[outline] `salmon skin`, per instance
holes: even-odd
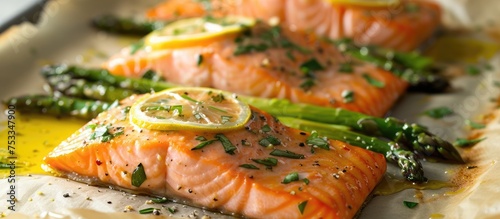
[[[239,35],[232,35],[207,42],[203,45],[194,45],[190,47],[158,50],[152,50],[145,46],[137,51],[127,47],[104,64],[104,68],[109,70],[112,74],[138,78],[149,70],[153,70],[168,81],[179,85],[210,87],[233,92],[244,95],[272,98],[285,98],[298,103],[307,103],[330,107],[338,107],[371,115],[380,116],[384,115],[407,88],[408,84],[392,73],[379,68],[372,64],[358,61],[346,56],[327,40],[318,37],[313,33],[293,32],[279,26],[271,26],[260,21],[257,25]],[[377,85],[373,85],[372,81],[378,81]]]
[[[164,196],[196,206],[252,218],[352,218],[357,212],[383,175],[386,169],[386,163],[383,155],[337,141],[327,140],[328,146],[316,147],[306,143],[311,134],[284,126],[268,114],[252,107],[252,117],[243,128],[223,133],[215,133],[184,131],[157,131],[138,128],[130,123],[125,109],[128,103],[100,114],[53,150],[44,160],[47,166],[58,173],[80,181],[110,185],[141,193]],[[219,141],[214,142],[201,149],[191,150],[202,142],[199,138],[210,140],[222,135],[236,148],[229,153]],[[145,176],[140,184],[134,183],[134,175],[142,169]],[[96,135],[98,127],[107,127],[107,134],[115,137],[105,139],[106,135]],[[272,156],[273,151],[281,151],[295,156]],[[262,140],[273,138],[272,145],[262,144]],[[264,126],[271,128],[262,131]]]
[[[319,35],[337,39],[347,37],[362,45],[373,44],[404,51],[412,50],[416,48],[433,33],[440,23],[441,9],[436,3],[429,1],[403,1],[399,4],[381,7],[364,7],[335,4],[327,0],[213,0],[209,1],[189,0],[168,0],[147,11],[146,17],[153,20],[175,20],[181,18],[209,15],[217,16],[234,15],[247,16],[267,20],[277,17],[285,26],[293,30],[312,31]]]

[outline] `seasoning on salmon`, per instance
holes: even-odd
[[[441,9],[435,2],[423,0],[402,0],[400,4],[380,7],[364,7],[340,4],[325,0],[242,0],[238,1],[230,0],[212,0],[208,1],[190,0],[168,0],[147,11],[146,16],[153,20],[175,20],[181,18],[210,15],[215,16],[238,15],[258,18],[263,20],[278,19],[289,29],[303,31],[311,31],[317,34],[335,39],[349,37],[361,44],[373,44],[404,51],[409,51],[416,48],[433,33],[440,23]]]
[[[244,128],[220,133],[184,130],[180,131],[158,131],[138,128],[130,123],[124,110],[130,103],[125,104],[103,113],[83,127],[53,150],[44,160],[48,167],[61,174],[73,179],[110,185],[152,195],[166,196],[181,201],[185,201],[193,205],[252,218],[352,218],[359,210],[372,190],[382,177],[386,169],[385,156],[334,140],[314,141],[309,134],[284,126],[265,112],[252,108],[253,115]],[[225,148],[228,144],[235,148],[229,153]],[[270,144],[263,144],[266,139]]]
[[[393,74],[368,63],[358,61],[351,57],[344,54],[328,41],[314,34],[308,34],[300,32],[293,32],[279,26],[271,26],[262,22],[258,22],[254,26],[238,34],[232,34],[202,41],[198,40],[197,45],[168,49],[153,49],[146,45],[137,50],[131,47],[126,48],[109,60],[103,67],[109,70],[112,74],[138,78],[151,69],[170,82],[182,85],[193,86],[211,87],[244,95],[272,98],[286,98],[293,102],[308,103],[322,106],[339,107],[376,116],[383,116],[408,87],[407,83]]]

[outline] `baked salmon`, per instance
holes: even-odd
[[[305,144],[310,134],[284,126],[271,115],[251,107],[253,117],[242,128],[218,134],[200,131],[158,131],[139,128],[131,124],[124,109],[131,103],[129,102],[100,114],[53,150],[44,160],[51,169],[70,178],[81,181],[115,186],[142,193],[169,197],[196,206],[252,218],[353,218],[383,175],[386,169],[386,162],[383,155],[337,141],[328,140],[328,148],[318,148]],[[218,140],[198,150],[191,149],[200,144],[199,138],[214,139],[218,135],[222,135],[237,148],[229,154]],[[259,141],[270,136],[280,141],[272,147],[262,147]],[[107,127],[107,133],[115,137],[104,140],[104,135],[96,135],[97,127]],[[138,185],[134,175],[141,168],[144,174],[141,181]],[[269,155],[274,151],[280,151],[290,156],[276,155]],[[270,130],[261,131],[266,124]],[[258,161],[271,161],[270,165]],[[297,178],[289,178],[292,174]]]
[[[365,7],[344,5],[325,0],[212,0],[208,1],[190,0],[168,0],[147,11],[146,16],[153,20],[175,20],[181,18],[209,15],[217,16],[236,15],[247,16],[267,20],[277,17],[284,25],[292,30],[312,31],[320,35],[336,39],[348,37],[363,45],[373,44],[404,51],[412,50],[416,48],[433,33],[440,23],[441,11],[440,7],[434,2],[422,0],[412,1],[402,1],[397,5],[378,7]]]
[[[383,116],[407,88],[409,84],[393,74],[368,63],[357,61],[345,55],[329,42],[312,33],[293,32],[279,26],[270,26],[264,22],[259,22],[247,32],[237,35],[229,35],[209,41],[204,44],[172,49],[152,50],[146,46],[141,49],[126,47],[102,66],[113,74],[129,77],[140,77],[149,70],[153,70],[170,82],[182,85],[193,86],[211,87],[244,95],[272,98],[286,98],[293,102],[308,103],[322,106],[339,107],[376,116]]]

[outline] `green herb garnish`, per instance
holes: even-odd
[[[203,136],[198,136],[194,139],[196,140],[201,141],[206,141],[207,139]]]
[[[305,62],[300,65],[300,69],[303,73],[307,73],[320,70],[322,70],[325,68],[315,59],[313,58]]]
[[[197,56],[197,66],[200,66],[203,62],[203,55],[199,54]]]
[[[346,73],[352,73],[354,71],[353,68],[352,64],[350,63],[341,63],[339,67],[339,72]]]
[[[240,167],[250,169],[254,169],[258,170],[259,168],[252,164],[242,164],[238,166]]]
[[[215,135],[215,138],[221,142],[223,146],[226,153],[230,154],[234,154],[234,151],[237,149],[230,141],[225,135],[219,133]]]
[[[306,178],[304,178],[303,181],[307,186],[310,182],[310,180]]]
[[[341,95],[343,99],[344,104],[345,103],[349,103],[354,101],[354,92],[350,90],[346,90],[342,91]]]
[[[479,67],[471,65],[470,65],[468,66],[467,66],[466,70],[467,74],[472,75],[479,75],[481,73],[481,69],[480,71]]]
[[[301,87],[302,89],[307,91],[308,90],[315,85],[315,83],[314,79],[310,78],[306,78],[300,85],[300,89]]]
[[[260,159],[252,159],[252,161],[256,162],[256,163],[264,165],[269,167],[274,166],[276,166],[278,162],[279,161],[275,158],[269,157],[270,158]]]
[[[160,204],[163,203],[167,203],[169,200],[165,197],[160,197],[162,198],[151,199],[152,202]]]
[[[454,112],[454,111],[447,107],[438,107],[436,108],[435,108],[424,111],[424,115],[426,115],[433,118],[437,119],[442,118],[446,116],[452,115]]]
[[[214,142],[218,140],[207,140],[209,141],[204,141],[200,143],[196,146],[191,149],[192,150],[196,150],[201,149],[208,145],[212,144]]]
[[[478,123],[468,120],[466,120],[465,123],[472,129],[481,129],[486,127],[486,125],[484,124]]]
[[[224,99],[225,101],[225,98],[223,94],[221,93],[219,93],[219,94],[211,96],[212,100],[217,103],[219,103],[223,101]]]
[[[457,138],[455,142],[454,143],[455,146],[462,147],[466,147],[474,145],[486,139],[485,136],[484,138],[476,139],[472,139],[470,140],[461,138]]]
[[[281,183],[286,184],[291,183],[289,182],[297,181],[299,180],[299,176],[297,172],[293,172],[291,173],[286,176],[285,177]]]
[[[385,83],[374,78],[367,74],[363,74],[363,78],[371,85],[378,88],[382,88],[385,87]]]
[[[147,209],[143,209],[139,210],[139,213],[142,214],[152,214],[156,209],[156,211],[160,211],[160,209],[152,208],[145,208]]]
[[[143,40],[141,40],[135,43],[130,46],[130,54],[132,55],[134,54],[142,48],[145,46],[143,45],[145,45]]]
[[[419,203],[415,202],[405,201],[403,201],[403,204],[407,207],[411,209],[416,207]]]
[[[119,127],[115,128],[118,130],[114,133],[110,133],[109,131],[111,127],[103,125],[104,126],[98,126],[94,124],[91,124],[87,126],[95,131],[91,134],[89,139],[92,140],[96,139],[99,137],[101,137],[101,142],[108,142],[115,137],[124,134],[123,127]]]
[[[281,141],[277,138],[273,136],[268,136],[264,138],[259,141],[259,144],[262,146],[267,147],[271,145],[277,145],[281,144]]]
[[[324,149],[329,150],[329,147],[330,145],[328,141],[320,137],[319,136],[317,132],[318,131],[313,130],[311,133],[311,135],[307,138],[306,143],[306,144],[319,147]]]
[[[221,118],[221,123],[224,124],[228,122],[229,122],[232,117],[233,116],[228,116],[222,115]]]
[[[136,187],[140,187],[140,186],[147,178],[142,163],[139,163],[139,164],[134,170],[132,173],[131,180],[131,184]]]
[[[271,155],[281,157],[283,157],[295,159],[304,159],[305,157],[304,155],[295,153],[287,150],[283,150],[275,149],[269,154]]]
[[[303,214],[304,211],[308,201],[304,201],[300,203],[299,202],[298,208],[301,214]]]
[[[272,130],[269,125],[265,125],[261,128],[262,132],[268,132],[272,131]]]
[[[200,102],[192,98],[185,94],[184,94],[180,96],[182,97],[182,98],[186,100],[190,101],[194,103],[198,103]]]

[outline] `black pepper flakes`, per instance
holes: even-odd
[[[69,193],[65,193],[64,192],[63,197],[66,198],[70,197]]]
[[[300,135],[306,135],[308,134],[304,132],[300,132]]]
[[[191,193],[193,192],[192,189],[188,189],[188,192]]]
[[[110,201],[106,202],[109,204],[112,204],[112,202]]]

